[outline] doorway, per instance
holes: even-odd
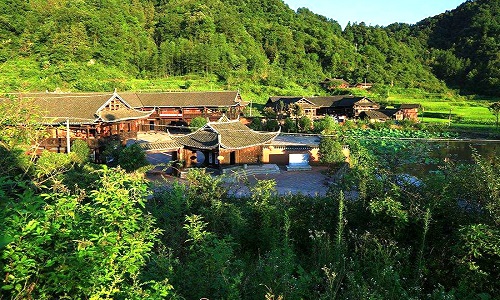
[[[231,152],[230,153],[230,165],[232,165],[236,164],[236,153],[237,152],[233,151]]]

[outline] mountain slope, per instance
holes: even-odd
[[[470,93],[493,95],[500,95],[500,0],[469,0],[464,3],[454,10],[421,21],[414,27],[414,35],[419,37],[429,52],[428,61],[437,77],[444,80],[451,86],[460,89],[465,92]]]
[[[5,75],[0,81],[0,91],[53,89],[57,86],[75,90],[128,89],[127,81],[132,78],[159,79],[177,75],[198,74],[202,76],[216,76],[219,82],[237,85],[248,83],[285,88],[293,83],[306,87],[315,85],[325,77],[342,77],[353,83],[365,80],[379,84],[421,88],[430,91],[441,91],[446,88],[439,78],[458,88],[475,86],[470,82],[480,80],[484,91],[494,92],[496,61],[493,52],[497,46],[488,34],[471,45],[458,47],[462,41],[467,41],[468,33],[457,38],[451,30],[455,12],[425,20],[413,27],[403,24],[394,24],[385,28],[367,26],[363,23],[349,24],[343,32],[338,23],[303,8],[295,12],[280,0],[127,0],[123,1],[113,0],[35,0],[27,2],[20,0],[6,0],[0,4],[0,71]],[[474,17],[492,6],[497,7],[498,0],[488,6],[486,1],[471,1],[459,7],[467,14],[473,32],[495,28],[496,24],[483,26],[483,17]],[[478,54],[484,57],[477,62],[473,58]],[[489,73],[485,75],[479,71],[485,67]]]

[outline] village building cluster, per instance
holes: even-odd
[[[320,97],[316,96],[310,97],[278,96],[274,96],[269,98],[265,105],[266,108],[271,108],[279,115],[291,117],[298,117],[295,115],[296,107],[299,107],[303,114],[313,119],[321,118],[327,115],[335,116],[338,121],[343,121],[349,119],[366,119],[372,122],[382,122],[388,120],[407,120],[418,121],[419,104],[402,104],[393,108],[387,108],[381,109],[380,105],[371,100],[366,97],[358,97],[350,95],[342,95],[340,96],[326,96]]]
[[[38,153],[44,150],[56,152],[68,152],[73,141],[77,139],[85,140],[91,149],[94,160],[98,162],[106,162],[102,154],[106,144],[113,140],[117,140],[124,144],[133,142],[149,153],[166,153],[175,161],[182,161],[185,167],[198,166],[220,167],[224,165],[236,165],[266,163],[287,164],[294,160],[319,161],[318,151],[319,139],[304,141],[291,140],[279,135],[281,131],[271,132],[256,132],[239,120],[246,105],[238,91],[198,92],[119,93],[116,91],[112,93],[20,93],[13,96],[29,100],[42,114],[44,123],[48,128],[49,136],[39,143],[33,151]],[[381,109],[378,104],[365,97],[345,96],[311,97],[270,97],[265,106],[277,112],[294,118],[292,106],[300,106],[306,115],[313,119],[331,115],[335,116],[340,120],[362,118],[379,121],[390,119],[400,120],[417,118],[418,105],[403,105],[393,109]],[[206,118],[207,124],[192,133],[181,132],[175,129],[186,128],[196,116]]]

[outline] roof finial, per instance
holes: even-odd
[[[117,88],[115,86],[114,91],[115,95],[117,92]]]

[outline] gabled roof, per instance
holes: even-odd
[[[172,138],[185,146],[200,149],[215,149],[219,148],[228,149],[240,149],[264,144],[273,140],[280,132],[263,133],[257,132],[252,130],[243,124],[238,120],[232,120],[234,121],[209,122],[201,128],[190,134],[179,136],[172,136]]]
[[[298,102],[302,100],[303,101],[307,103],[312,107],[316,106],[316,104],[311,101],[307,98],[302,96],[270,96],[268,100],[267,104],[272,103],[272,104],[276,104],[282,101],[285,107]]]
[[[363,111],[360,115],[361,118],[365,118],[366,117],[370,119],[389,119],[389,117],[385,114],[380,111],[372,110],[368,111]]]
[[[414,109],[416,108],[418,109],[422,106],[419,104],[402,104],[398,107],[401,109]]]
[[[68,120],[73,124],[92,124],[99,121],[108,122],[117,122],[125,120],[136,119],[148,117],[153,111],[146,112],[133,109],[128,103],[124,101],[115,93],[44,93],[30,93],[26,94],[16,94],[18,97],[32,100],[34,105],[41,113],[47,124],[57,124]],[[103,110],[109,102],[114,99],[118,99],[125,106],[113,111],[105,111]]]
[[[389,117],[391,117],[395,115],[399,112],[401,112],[402,113],[400,109],[394,108],[396,109],[381,109],[377,110],[377,111],[382,113]]]
[[[326,84],[332,82],[337,82],[342,84],[346,84],[349,85],[349,83],[345,80],[341,78],[327,78],[323,81],[319,83],[324,84]]]
[[[215,92],[169,92],[147,93],[120,93],[121,96],[135,108],[144,107],[226,107],[244,105],[244,104],[238,91],[217,91]]]
[[[341,95],[335,96],[316,96],[312,97],[284,96],[274,96],[270,97],[267,104],[272,103],[276,103],[282,101],[286,106],[297,102],[301,100],[305,101],[311,105],[311,106],[320,108],[323,107],[351,107],[360,101],[366,99],[369,103],[368,105],[379,105],[365,97],[360,97]]]
[[[177,149],[182,148],[182,145],[178,142],[174,140],[170,141],[153,142],[145,143],[138,143],[139,147],[145,151],[149,151],[153,152],[156,151],[173,150]]]
[[[343,98],[339,100],[334,102],[332,106],[335,107],[351,107],[353,106],[358,102],[362,100],[366,100],[372,104],[378,105],[377,104],[365,97],[360,97],[350,96],[346,96],[348,97],[343,97]]]
[[[319,107],[329,107],[333,106],[334,102],[338,101],[342,99],[347,96],[339,95],[341,96],[323,96],[313,97],[309,98],[309,100]]]

